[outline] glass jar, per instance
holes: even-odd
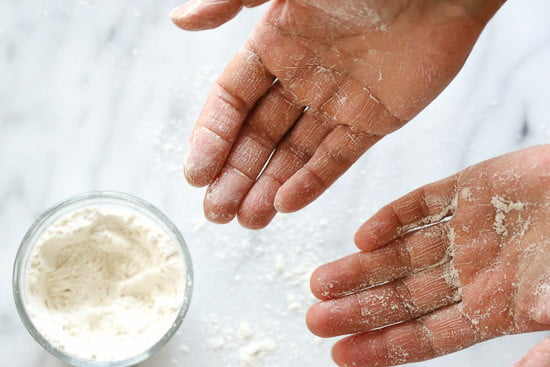
[[[156,352],[171,339],[181,324],[189,307],[193,288],[193,274],[191,258],[184,239],[174,224],[158,209],[146,201],[131,195],[115,192],[89,192],[72,197],[45,211],[32,225],[24,237],[17,253],[13,271],[13,293],[18,313],[23,323],[29,332],[43,348],[56,357],[77,367],[121,367],[132,366],[146,359]],[[39,332],[28,312],[26,305],[26,271],[29,265],[29,259],[41,235],[59,219],[77,210],[92,207],[98,207],[119,208],[139,213],[156,223],[180,248],[184,263],[186,267],[183,282],[185,287],[179,310],[172,325],[159,340],[146,350],[136,351],[135,355],[127,359],[114,361],[99,361],[79,358],[68,351],[58,349]]]

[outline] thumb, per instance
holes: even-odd
[[[518,362],[513,365],[513,367],[545,367],[550,366],[550,337],[547,337],[540,343],[532,349]]]
[[[170,17],[177,26],[183,29],[192,31],[210,29],[215,28],[225,23],[237,15],[243,6],[248,7],[257,6],[269,0],[191,0],[186,3],[176,8],[170,13]]]

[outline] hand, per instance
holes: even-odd
[[[355,334],[338,342],[333,349],[333,357],[339,366],[388,366],[424,360],[452,352],[497,336],[550,329],[550,193],[550,144],[528,149],[483,162],[444,180],[419,188],[383,208],[360,228],[355,237],[356,244],[363,251],[320,267],[312,275],[311,286],[315,295],[323,301],[311,307],[307,315],[308,327],[316,334],[324,337]],[[545,341],[526,356],[519,366],[550,366],[550,341]]]
[[[250,228],[261,228],[267,225],[277,212],[291,212],[301,209],[320,195],[370,147],[384,136],[401,127],[433,100],[459,71],[479,34],[502,0],[421,1],[401,0],[274,0],[258,25],[214,85],[191,136],[185,167],[186,178],[194,186],[209,185],[204,202],[206,218],[219,223],[230,222],[237,214],[241,224]],[[243,6],[254,6],[266,0],[193,0],[171,13],[175,23],[182,28],[192,30],[216,27],[236,15]]]

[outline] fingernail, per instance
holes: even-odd
[[[204,185],[203,181],[201,176],[205,174],[205,170],[212,164],[208,159],[200,159],[196,153],[193,149],[189,148],[186,153],[184,160],[184,174],[188,181],[192,184],[198,185],[200,186]]]
[[[174,9],[169,13],[169,17],[174,20],[184,18],[194,12],[196,8],[200,7],[201,0],[191,0],[184,4],[179,6]]]
[[[287,181],[278,189],[275,195],[273,204],[276,211],[280,213],[290,213],[295,210],[289,210],[289,206],[292,207],[292,203],[296,200],[295,197],[296,196],[294,191],[288,189],[289,181]]]
[[[182,17],[184,12],[185,12],[185,5],[183,5],[175,8],[169,13],[169,17],[172,19],[178,19]]]
[[[280,197],[279,193],[277,193],[274,199],[274,201],[273,205],[275,210],[279,213],[288,213],[286,212],[284,207],[285,201],[283,201]]]
[[[184,157],[183,170],[185,178],[186,176],[187,178],[190,173],[190,168],[189,170],[190,165],[189,156],[189,150],[187,150]]]

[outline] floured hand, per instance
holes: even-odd
[[[311,286],[314,294],[323,301],[311,307],[307,316],[308,327],[316,334],[325,337],[354,334],[338,342],[333,349],[333,357],[339,366],[389,366],[423,360],[449,353],[497,336],[550,329],[550,189],[550,145],[531,148],[480,163],[444,180],[419,188],[383,208],[362,226],[356,234],[355,242],[362,251],[318,268],[311,277]],[[531,351],[517,366],[550,366],[550,341],[546,340]]]
[[[219,223],[229,222],[237,215],[242,225],[251,228],[263,228],[277,212],[292,212],[304,207],[320,195],[370,147],[383,137],[402,126],[433,100],[458,72],[487,21],[501,4],[500,0],[473,1],[347,0],[274,0],[244,45],[219,78],[210,93],[191,136],[185,167],[186,178],[194,186],[209,186],[204,203],[206,218]],[[245,6],[256,6],[266,0],[193,0],[171,13],[174,23],[187,30],[214,28],[232,18]]]

